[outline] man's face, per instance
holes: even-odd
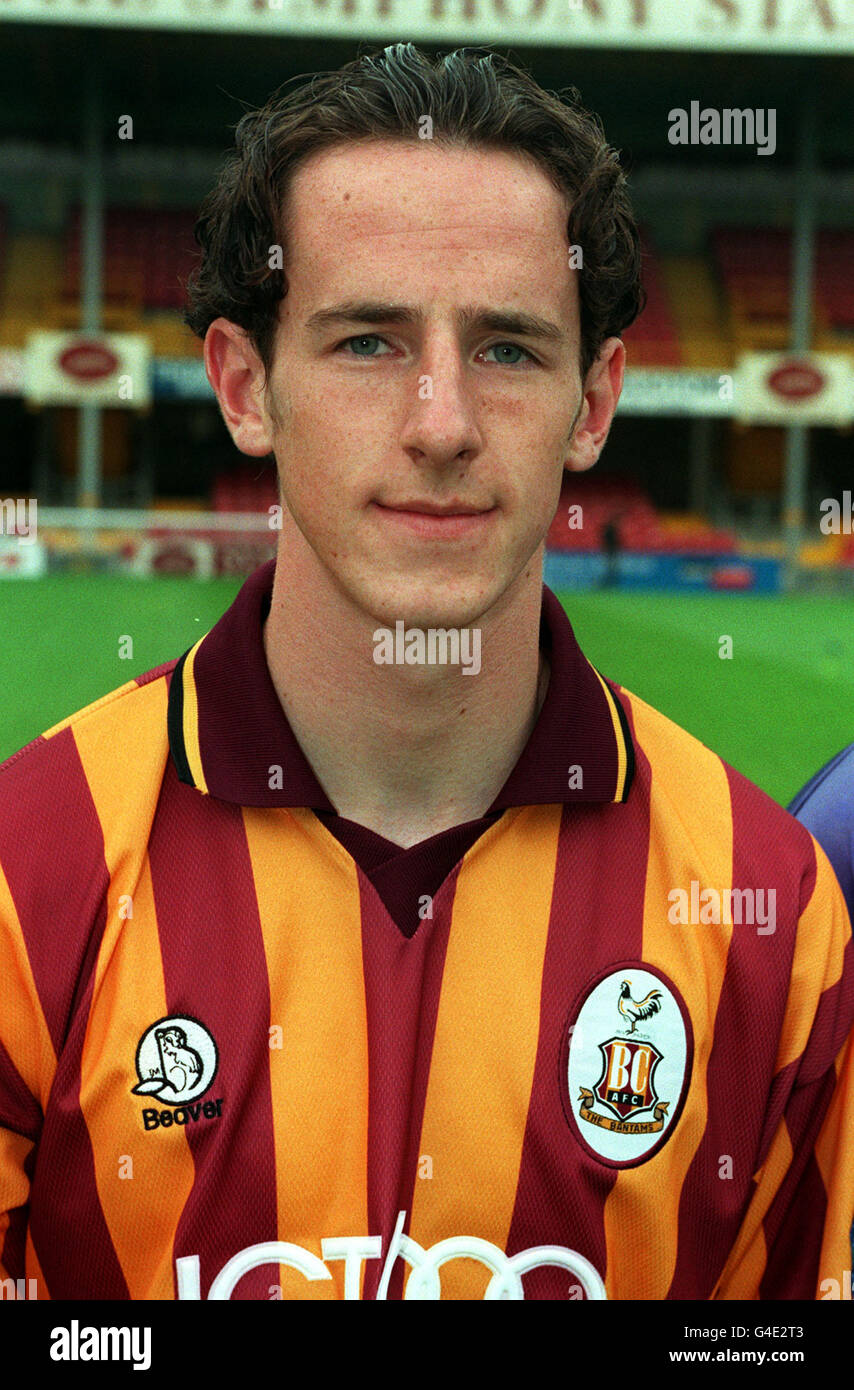
[[[602,429],[601,409],[583,400],[579,371],[580,335],[576,270],[570,267],[565,202],[536,165],[506,151],[442,149],[428,141],[384,141],[337,146],[311,157],[295,174],[290,191],[291,227],[286,266],[288,291],[282,302],[267,395],[257,400],[277,463],[287,512],[284,554],[301,547],[300,575],[319,600],[330,583],[371,619],[390,624],[463,626],[474,622],[510,590],[544,541],[558,502],[564,466],[588,467],[599,449],[570,458],[569,438],[575,415],[592,416],[604,441],[616,397]],[[554,336],[487,325],[478,314],[527,314],[554,326]],[[348,302],[407,306],[411,322],[377,310],[333,319],[326,312]],[[458,519],[416,518],[398,510],[405,505],[474,508],[480,514]],[[618,360],[604,376],[622,379],[622,344],[608,340]]]

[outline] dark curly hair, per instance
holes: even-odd
[[[639,237],[618,153],[607,144],[599,117],[585,110],[575,87],[558,94],[547,92],[511,60],[485,48],[461,48],[433,61],[410,43],[396,43],[351,61],[338,70],[289,80],[303,83],[287,92],[287,81],[259,109],[246,112],[235,126],[235,148],[201,207],[194,231],[202,256],[188,279],[184,322],[202,339],[212,321],[220,315],[247,331],[269,376],[279,303],[288,290],[285,271],[268,267],[271,246],[280,245],[287,265],[288,221],[286,194],[297,165],[313,153],[342,142],[386,138],[418,139],[419,123],[429,114],[436,144],[506,149],[532,158],[568,202],[568,243],[582,247],[583,263],[579,276],[582,382],[606,337],[618,335],[640,314],[647,298],[642,287]]]

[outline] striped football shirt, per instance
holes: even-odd
[[[49,730],[0,767],[0,1278],[43,1299],[338,1299],[342,1298],[783,1299],[851,1296],[847,1237],[854,1205],[854,975],[850,917],[827,858],[807,829],[700,742],[590,664],[554,594],[543,585],[540,640],[552,668],[546,700],[521,757],[486,815],[406,849],[337,815],[290,729],[266,665],[262,638],[276,562],[259,567],[218,622],[180,658],[139,676]]]

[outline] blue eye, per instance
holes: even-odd
[[[510,349],[514,352],[524,353],[527,358],[532,361],[535,360],[531,353],[517,344],[509,342],[499,343],[490,345],[485,351],[491,351],[497,349]],[[505,365],[512,366],[519,364],[514,361],[505,361],[499,363],[499,365]]]
[[[378,335],[357,335],[344,340],[340,343],[336,345],[338,349],[356,343],[362,344],[372,342],[377,343],[386,341]],[[353,355],[370,357],[379,355],[375,353],[362,354],[358,352]]]
[[[387,339],[375,334],[353,335],[335,345],[336,352],[347,347],[350,355],[367,359],[385,355],[375,352],[364,352],[356,351],[352,345],[359,345],[384,343],[388,347]],[[510,341],[493,344],[482,351],[487,352],[500,349],[522,354],[531,362],[537,361],[527,349]],[[521,360],[498,361],[497,365],[513,366],[521,365]]]

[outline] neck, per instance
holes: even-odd
[[[318,574],[306,590],[291,548],[279,547],[270,611],[263,632],[266,659],[273,683],[293,732],[337,813],[405,847],[448,828],[484,816],[518,760],[538,718],[548,687],[549,666],[538,649],[542,586],[542,551],[496,604],[471,625],[481,630],[480,672],[467,676],[463,665],[375,664],[373,634],[382,621],[358,608],[329,581],[318,594]],[[319,641],[315,614],[324,613],[324,634]]]

